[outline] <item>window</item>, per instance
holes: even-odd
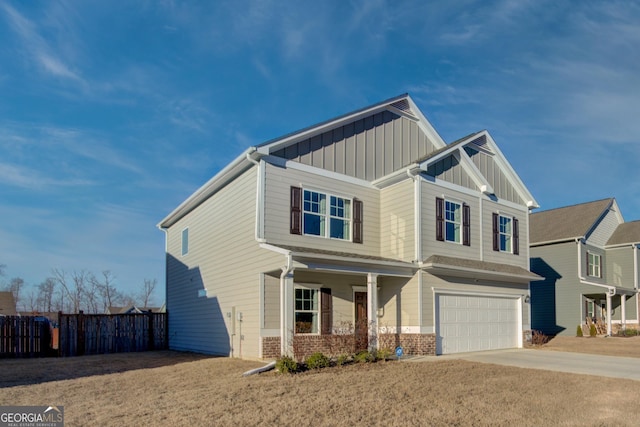
[[[587,256],[588,258],[588,276],[595,277],[602,277],[601,268],[601,257],[600,255],[588,252]]]
[[[461,204],[445,200],[445,241],[460,243],[461,233],[460,234],[461,224]]]
[[[587,314],[586,312],[587,317],[593,320],[595,320],[595,304],[593,300],[587,300],[586,304],[586,308]]]
[[[499,243],[501,252],[512,252],[512,218],[499,215]]]
[[[498,213],[492,213],[493,239],[493,250],[501,252],[511,253],[515,255],[519,255],[519,222],[517,218],[505,216]]]
[[[318,291],[317,289],[300,288],[295,288],[295,333],[308,334],[318,333],[319,329],[318,320],[319,316]]]
[[[361,244],[364,238],[363,217],[363,202],[355,198],[345,198],[292,186],[290,190],[290,233],[300,235],[312,235],[349,241]]]
[[[184,256],[188,254],[189,246],[189,230],[190,229],[186,228],[182,230],[182,247],[181,252],[182,256]]]
[[[304,234],[347,240],[351,239],[351,200],[325,194],[308,190],[304,190],[303,195],[303,226]],[[327,198],[329,201],[329,207],[327,210]]]
[[[443,198],[436,197],[436,240],[441,241],[445,241],[457,243],[461,243],[466,246],[471,246],[471,221],[470,206],[465,203],[454,202]]]

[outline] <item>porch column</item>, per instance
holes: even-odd
[[[611,316],[611,292],[607,290],[606,299],[606,315],[607,331],[607,335],[610,336],[612,335]]]
[[[294,274],[293,269],[287,269],[283,268],[283,272],[281,276],[280,303],[280,321],[281,355],[293,356],[293,334],[295,325],[294,318]]]
[[[626,296],[627,295],[624,294],[620,295],[621,301],[621,326],[623,331],[626,330]]]
[[[368,299],[367,304],[368,334],[368,349],[371,353],[379,348],[378,343],[378,324],[377,313],[378,309],[377,292],[377,274],[368,273],[367,280],[367,297]]]

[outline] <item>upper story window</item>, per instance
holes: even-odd
[[[466,246],[470,246],[470,208],[467,204],[441,198],[436,198],[436,239],[440,241],[444,241],[457,243],[461,243]]]
[[[458,203],[446,200],[445,203],[445,241],[460,243],[461,241],[461,205]]]
[[[186,228],[182,230],[181,241],[181,255],[184,256],[188,254],[189,248],[189,228]]]
[[[298,234],[311,235],[362,243],[363,239],[363,230],[362,225],[363,213],[362,202],[356,199],[350,199],[315,191],[295,187],[291,187],[291,211],[290,234]]]
[[[589,252],[587,253],[588,265],[588,276],[601,278],[602,276],[601,259],[601,255]]]
[[[493,250],[507,253],[511,253],[515,255],[519,255],[519,222],[517,218],[496,213],[492,213],[493,237]]]
[[[501,252],[512,252],[512,218],[499,215],[499,248]]]
[[[351,238],[350,232],[351,226],[351,200],[308,190],[304,190],[303,195],[303,226],[304,234],[347,240]],[[327,199],[330,203],[327,209]]]

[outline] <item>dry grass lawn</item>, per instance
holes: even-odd
[[[381,362],[375,364],[353,365],[294,375],[283,375],[272,372],[242,378],[242,373],[264,363],[165,351],[57,359],[0,360],[0,405],[64,405],[66,426],[90,425],[251,426],[308,426],[378,425],[391,426],[460,425],[617,425],[639,425],[640,411],[637,402],[640,382],[472,363],[460,360],[444,360],[427,363]],[[596,338],[564,345],[585,350],[586,346],[613,343],[615,339]],[[621,339],[627,347],[640,351],[640,339]],[[565,339],[548,343],[547,350],[559,349]]]
[[[592,338],[588,337],[571,337],[559,336],[550,340],[548,343],[540,348],[544,350],[565,351],[583,353],[628,357],[640,357],[640,336],[628,337],[596,337]]]

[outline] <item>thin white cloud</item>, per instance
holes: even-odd
[[[0,182],[10,186],[31,190],[44,190],[53,187],[73,187],[94,185],[92,181],[85,179],[80,179],[71,177],[67,178],[55,178],[42,175],[39,171],[32,168],[6,163],[0,163]]]
[[[83,86],[87,86],[85,80],[67,64],[62,58],[55,54],[55,51],[43,37],[39,34],[35,24],[22,15],[7,3],[0,4],[0,6],[4,11],[11,26],[20,37],[27,53],[40,68],[47,73],[55,77],[79,83]]]

